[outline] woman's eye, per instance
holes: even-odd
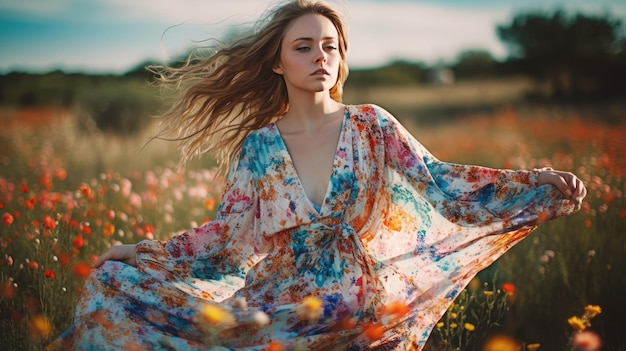
[[[311,49],[308,47],[299,47],[295,49],[298,51],[308,51]]]
[[[325,47],[327,48],[325,49],[330,50],[335,50],[338,48],[332,45],[330,45]]]

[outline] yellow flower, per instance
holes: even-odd
[[[457,313],[451,313],[450,316],[450,318],[455,319],[457,318]]]
[[[493,291],[484,291],[484,295],[488,297],[492,296],[493,295]]]
[[[465,329],[469,331],[470,331],[470,332],[475,330],[475,326],[473,324],[469,323],[465,323],[464,326]]]
[[[480,278],[474,277],[470,282],[468,286],[470,290],[471,291],[475,291],[479,289],[481,284]]]
[[[596,305],[587,305],[585,308],[585,314],[590,318],[592,318],[596,316],[602,312],[602,310],[600,306]]]
[[[458,325],[455,323],[451,323],[450,326],[450,328],[457,328]]]
[[[579,317],[575,316],[571,316],[567,321],[570,326],[574,329],[580,331],[585,330],[587,326],[587,322],[583,319]]]
[[[436,326],[438,329],[443,327],[444,326],[444,322],[440,322],[436,324]]]
[[[526,345],[527,351],[535,351],[540,348],[541,345],[538,343],[532,343],[534,344],[530,344]]]
[[[216,305],[207,303],[203,305],[200,309],[201,314],[208,323],[213,325],[220,324],[227,324],[234,323],[235,319],[231,312],[220,307]]]
[[[306,296],[299,305],[296,306],[296,313],[301,319],[306,320],[313,322],[317,321],[321,316],[323,312],[323,304],[322,300],[317,297],[313,296]]]
[[[51,333],[53,328],[50,322],[44,315],[38,315],[31,318],[30,327],[33,336],[38,337],[42,336],[43,337],[48,337]]]

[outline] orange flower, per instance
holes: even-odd
[[[283,351],[284,349],[283,344],[277,341],[272,341],[268,346],[266,350],[267,351]]]
[[[51,229],[55,229],[56,227],[56,223],[54,219],[51,216],[47,215],[43,217],[43,224],[45,228]]]
[[[365,332],[365,335],[372,341],[381,339],[383,336],[385,332],[385,330],[383,326],[379,324],[373,324],[367,328]]]
[[[92,267],[88,264],[83,262],[79,262],[74,266],[73,271],[75,275],[81,278],[87,278],[89,275],[91,271]]]
[[[212,211],[214,209],[215,205],[215,201],[213,198],[209,197],[204,201],[204,205],[205,207],[208,211]]]
[[[399,301],[395,301],[388,304],[383,307],[383,313],[386,315],[394,315],[395,318],[400,318],[405,315],[410,311],[410,308],[403,302]]]
[[[34,270],[38,269],[39,267],[38,268],[38,263],[35,261],[30,261],[28,262],[29,268],[30,268]]]
[[[115,230],[115,226],[111,223],[109,222],[104,223],[103,234],[104,237],[108,237],[114,234]]]
[[[9,226],[13,223],[14,219],[14,217],[9,213],[4,213],[2,217],[2,220],[5,225]]]

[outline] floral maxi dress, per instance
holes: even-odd
[[[144,240],[137,245],[137,268],[111,260],[90,275],[78,302],[73,323],[48,349],[125,350],[359,350],[370,349],[393,350],[422,349],[433,327],[469,280],[527,235],[540,223],[577,210],[554,186],[536,186],[536,172],[505,170],[447,163],[437,160],[397,122],[391,114],[376,105],[347,106],[324,202],[318,207],[307,198],[284,142],[274,123],[250,133],[229,173],[228,181],[216,219],[166,241]],[[394,316],[384,315],[386,305],[406,306],[404,312]],[[376,338],[367,330],[377,325]]]

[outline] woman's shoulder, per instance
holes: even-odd
[[[269,143],[279,143],[279,134],[274,123],[270,123],[255,130],[250,131],[246,137],[243,143],[245,147],[249,147],[254,148],[260,145],[266,145]]]
[[[356,121],[359,121],[373,123],[379,121],[381,117],[389,114],[385,109],[375,104],[367,103],[369,104],[347,105],[347,108],[350,113],[351,118]]]

